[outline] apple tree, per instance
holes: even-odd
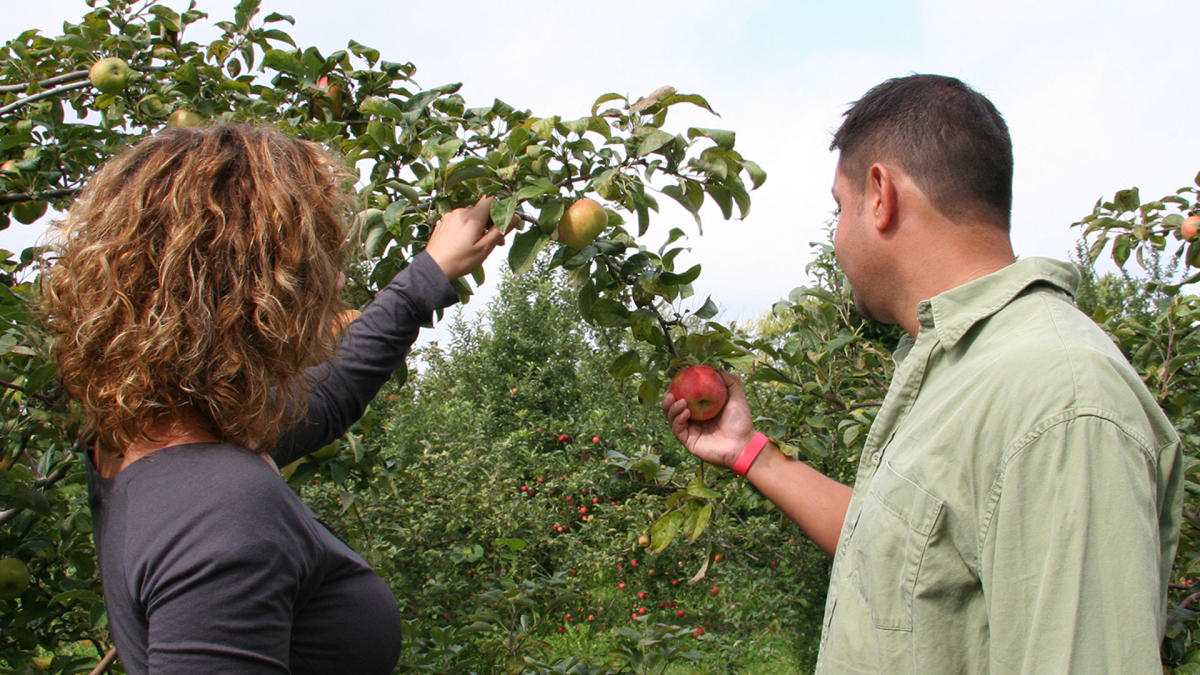
[[[1120,274],[1085,275],[1087,293],[1080,294],[1080,304],[1106,329],[1132,363],[1176,427],[1183,444],[1186,489],[1181,537],[1169,590],[1169,615],[1163,654],[1164,664],[1178,667],[1178,673],[1200,672],[1200,586],[1195,583],[1200,574],[1200,423],[1197,402],[1200,398],[1200,298],[1193,292],[1200,277],[1200,242],[1195,225],[1200,209],[1200,173],[1191,184],[1159,199],[1143,200],[1137,187],[1119,191],[1111,198],[1098,200],[1092,212],[1074,225],[1083,231],[1082,257],[1085,273],[1107,253]]]
[[[717,360],[742,353],[728,330],[714,322],[715,304],[688,301],[701,267],[677,264],[690,223],[676,227],[658,211],[668,202],[699,231],[701,207],[711,202],[725,219],[747,214],[751,192],[767,178],[759,166],[738,153],[733,131],[701,127],[673,128],[667,118],[679,105],[713,111],[704,97],[664,87],[642,96],[603,93],[578,117],[538,116],[501,100],[470,106],[455,83],[426,88],[417,83],[415,67],[353,40],[333,54],[297,44],[287,32],[293,18],[279,13],[260,14],[260,0],[241,0],[230,17],[212,22],[221,35],[205,45],[188,39],[189,28],[211,19],[192,2],[182,11],[157,1],[87,0],[91,11],[53,38],[31,29],[11,37],[0,53],[0,229],[43,222],[49,209],[65,212],[89,175],[104,161],[164,127],[232,122],[265,123],[331,148],[358,176],[359,209],[351,227],[357,254],[350,274],[352,297],[365,302],[421,250],[442,213],[494,194],[493,221],[503,225],[519,217],[508,247],[508,263],[515,272],[527,271],[545,249],[553,266],[569,270],[581,312],[594,325],[625,329],[642,347],[626,351],[609,369],[618,377],[635,376],[643,401],[656,401],[669,373],[684,363]],[[0,557],[28,569],[30,582],[0,597],[0,662],[25,668],[38,653],[76,643],[91,661],[109,651],[90,533],[79,416],[57,386],[48,341],[35,316],[41,249],[0,254],[0,520]],[[603,205],[606,222],[597,236],[563,242],[557,227],[570,206],[586,194]],[[702,481],[689,493],[691,518],[712,500]],[[464,300],[483,279],[480,274],[454,282]],[[52,667],[72,670],[80,664],[59,654]]]

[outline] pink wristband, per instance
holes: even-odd
[[[740,476],[745,476],[769,439],[764,433],[757,432],[746,445],[737,458],[732,466],[732,470]]]

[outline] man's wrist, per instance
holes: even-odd
[[[731,469],[740,476],[745,476],[758,458],[762,451],[769,441],[768,437],[764,434],[760,432],[756,432],[746,444],[734,460]]]

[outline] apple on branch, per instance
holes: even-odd
[[[186,128],[202,126],[205,122],[205,118],[201,115],[195,112],[184,109],[175,109],[168,117],[166,122],[167,128]]]
[[[717,416],[725,405],[728,397],[728,388],[721,376],[715,369],[707,365],[693,365],[678,371],[670,383],[669,391],[675,398],[685,400],[692,421],[707,421]]]
[[[607,212],[600,204],[589,198],[581,198],[573,203],[566,211],[560,220],[558,227],[559,239],[564,243],[575,248],[581,249],[591,243],[607,227],[608,221]]]
[[[102,93],[111,94],[119,93],[125,89],[131,77],[132,70],[124,60],[118,57],[106,57],[96,61],[89,70],[89,79],[93,86]]]

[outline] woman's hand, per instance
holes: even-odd
[[[490,213],[494,197],[484,197],[471,207],[460,208],[447,213],[433,230],[425,250],[449,279],[460,277],[478,268],[497,245],[503,245],[505,232],[490,223]],[[513,224],[518,219],[514,215]]]

